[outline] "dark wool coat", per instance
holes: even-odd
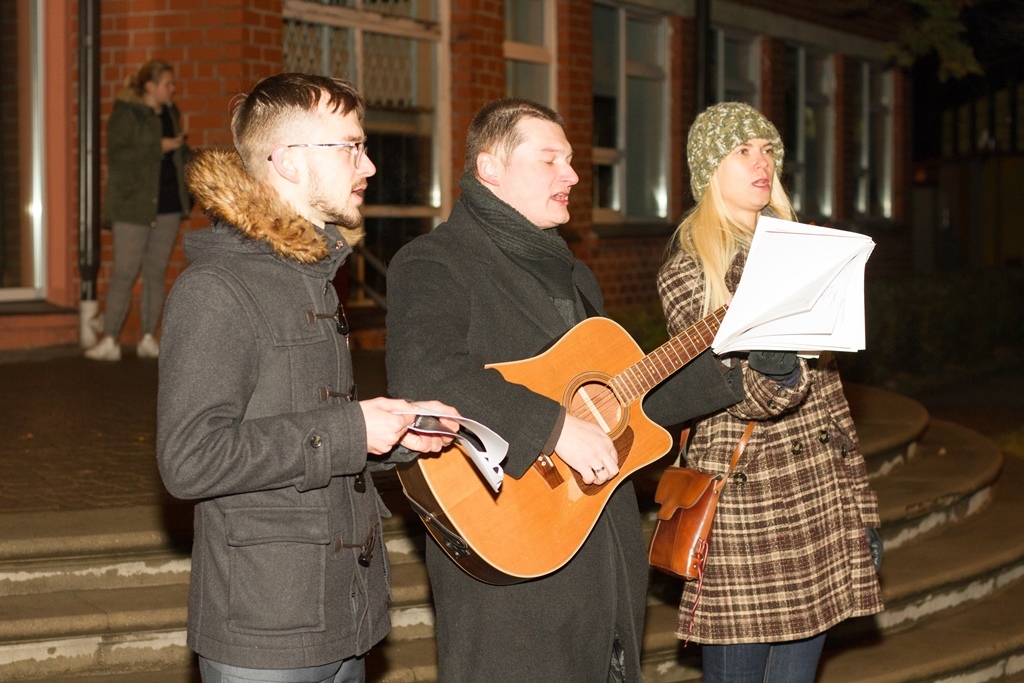
[[[138,98],[129,88],[118,94],[107,127],[107,155],[108,175],[103,209],[104,223],[108,225],[116,221],[154,227],[158,210],[161,164],[164,153],[161,146],[163,129],[160,115]],[[186,188],[183,169],[189,157],[189,148],[183,144],[172,155],[176,171],[183,218],[187,217],[191,207],[191,200]],[[180,114],[176,106],[171,103],[171,118],[175,127],[175,134],[180,133]]]
[[[790,389],[751,369],[741,360],[746,399],[697,423],[687,454],[687,465],[706,472],[727,473],[733,450],[750,419],[758,424],[718,504],[711,538],[705,579],[697,610],[693,639],[701,643],[724,644],[794,640],[819,634],[846,618],[876,613],[882,609],[880,589],[865,536],[865,528],[879,526],[876,496],[869,486],[856,432],[834,360],[800,362],[800,378]],[[702,269],[681,249],[662,267],[657,284],[672,333],[699,319],[705,286]],[[696,589],[695,582],[688,582],[682,596],[677,635],[685,638]],[[734,292],[747,254],[738,254],[726,282]]]
[[[248,668],[291,668],[321,665],[364,653],[388,633],[388,569],[382,543],[380,517],[385,511],[368,473],[358,476],[367,466],[365,423],[358,403],[339,396],[352,388],[353,373],[346,339],[337,332],[334,318],[310,318],[307,313],[330,314],[339,310],[332,277],[351,249],[335,227],[320,231],[280,201],[274,189],[247,176],[235,153],[205,152],[189,166],[189,181],[199,203],[215,222],[211,228],[185,235],[185,249],[190,263],[170,292],[164,317],[159,374],[157,456],[164,483],[172,496],[196,500],[187,643],[199,654],[214,661]],[[359,546],[375,538],[375,551],[367,568],[358,564]]]
[[[401,249],[389,266],[387,366],[390,393],[413,399],[438,399],[499,432],[511,445],[503,468],[510,477],[522,477],[560,424],[560,404],[503,379],[496,370],[484,370],[484,364],[530,358],[569,329],[540,283],[506,256],[468,213],[461,199],[447,222]],[[427,542],[427,562],[435,605],[440,681],[447,683],[555,682],[607,683],[614,639],[622,641],[626,681],[640,681],[640,649],[645,610],[648,567],[636,497],[631,482],[620,484],[579,553],[560,570],[544,578],[509,586],[494,586],[475,580],[450,560],[432,539]],[[731,386],[707,353],[663,385],[667,391],[648,401],[648,415],[679,421],[737,401],[743,388]],[[575,284],[600,312],[603,299],[593,273],[577,260],[573,271]]]

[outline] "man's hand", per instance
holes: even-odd
[[[618,454],[611,440],[599,426],[571,415],[566,415],[562,430],[555,447],[556,454],[567,464],[578,473],[586,484],[603,484],[619,473]]]
[[[401,445],[412,451],[416,451],[422,453],[437,452],[452,443],[453,437],[448,437],[408,431],[401,441]],[[417,412],[424,412],[448,414],[458,416],[458,411],[451,407],[436,401],[419,401],[411,404]],[[440,421],[443,426],[454,433],[459,430],[460,424],[453,420],[449,420],[442,417]]]
[[[368,453],[379,455],[388,453],[398,442],[411,450],[422,452],[434,452],[439,451],[452,442],[452,437],[409,433],[408,428],[415,419],[417,411],[425,410],[453,415],[459,415],[455,409],[435,401],[412,403],[404,400],[380,397],[359,402],[362,410],[366,427]],[[441,418],[442,424],[456,432],[459,426],[457,422]]]

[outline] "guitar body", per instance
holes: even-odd
[[[547,351],[527,360],[492,365],[504,378],[562,403],[569,413],[600,425],[615,443],[619,456],[620,474],[602,485],[587,485],[559,457],[540,457],[519,480],[505,476],[500,492],[494,493],[459,446],[450,447],[436,457],[422,457],[398,469],[405,493],[433,536],[456,563],[477,579],[494,584],[512,584],[546,575],[565,565],[582,546],[616,487],[635,471],[659,459],[670,449],[672,441],[668,432],[648,419],[641,408],[643,393],[625,405],[611,388],[611,379],[645,357],[642,351],[623,328],[607,318],[593,317],[578,324]]]

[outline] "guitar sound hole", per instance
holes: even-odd
[[[622,418],[622,408],[613,391],[605,384],[598,382],[588,382],[579,386],[573,394],[569,407],[570,414],[598,425],[608,434],[614,433],[618,427]]]

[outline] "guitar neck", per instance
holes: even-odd
[[[685,365],[710,346],[725,316],[727,306],[723,306],[674,337],[640,360],[614,377],[609,384],[623,405],[628,405],[640,398]]]

